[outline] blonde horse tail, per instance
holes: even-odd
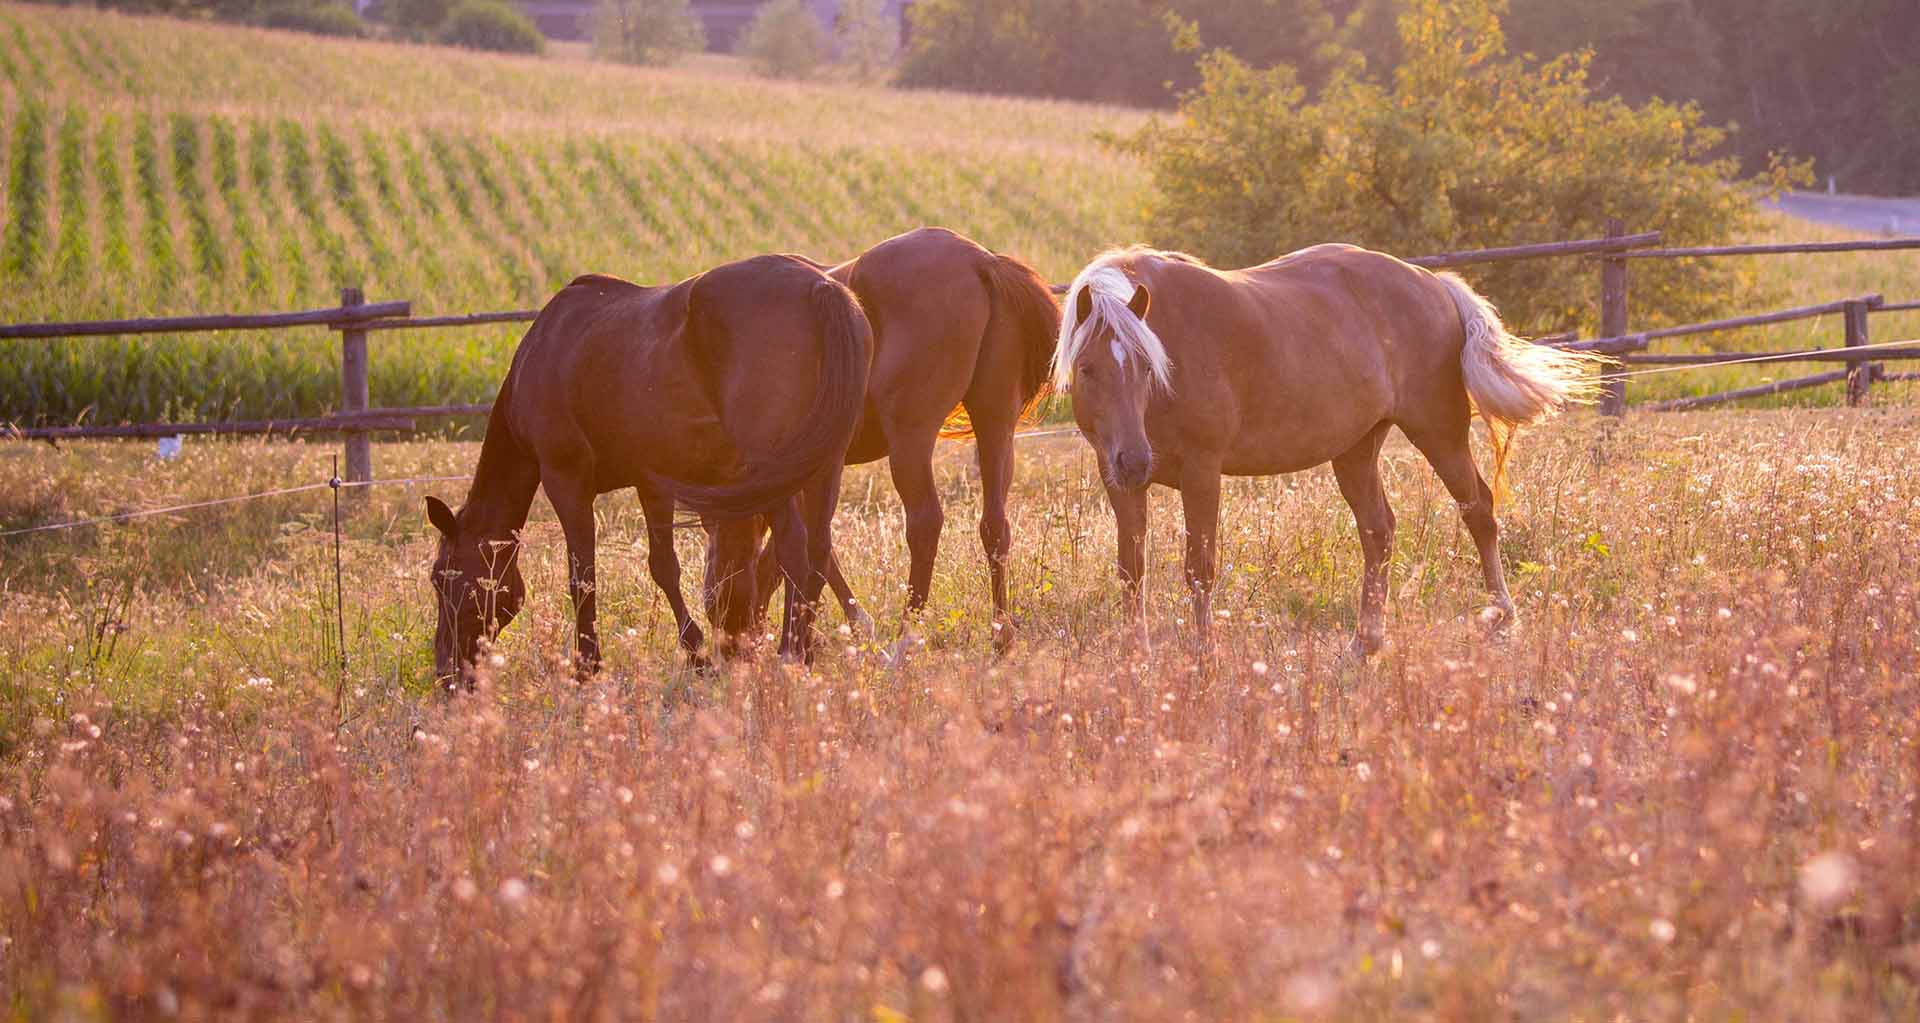
[[[1461,356],[1465,388],[1474,408],[1487,424],[1494,452],[1494,465],[1490,485],[1497,503],[1504,494],[1504,471],[1516,428],[1549,418],[1570,404],[1593,402],[1601,391],[1597,376],[1591,371],[1612,362],[1602,356],[1532,344],[1509,333],[1492,304],[1454,273],[1437,273],[1460,315],[1465,338]]]

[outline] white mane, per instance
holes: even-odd
[[[1135,284],[1117,264],[1129,254],[1119,250],[1100,255],[1079,273],[1068,290],[1053,365],[1053,381],[1056,391],[1069,391],[1074,365],[1103,322],[1112,330],[1115,359],[1131,356],[1140,359],[1161,389],[1170,389],[1170,360],[1160,339],[1144,320],[1133,315],[1127,306],[1135,291]],[[1084,288],[1092,297],[1092,312],[1087,321],[1076,323],[1078,297]]]

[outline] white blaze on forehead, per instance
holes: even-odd
[[[1117,364],[1124,370],[1126,363],[1126,351],[1123,345],[1116,339],[1110,341],[1110,350]]]

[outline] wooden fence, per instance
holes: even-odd
[[[1608,376],[1602,411],[1617,416],[1625,411],[1627,381],[1642,367],[1712,366],[1745,360],[1846,362],[1846,368],[1734,391],[1637,406],[1652,411],[1692,408],[1845,381],[1849,404],[1860,404],[1875,379],[1911,379],[1915,374],[1886,374],[1880,361],[1920,358],[1920,343],[1847,352],[1870,344],[1869,314],[1920,309],[1920,301],[1890,304],[1873,295],[1749,316],[1635,332],[1628,331],[1630,260],[1917,249],[1920,238],[1846,242],[1673,248],[1658,248],[1660,232],[1628,234],[1619,221],[1612,221],[1605,237],[1438,254],[1407,260],[1415,265],[1436,269],[1549,257],[1590,256],[1600,263],[1602,301],[1600,338],[1584,339],[1562,336],[1540,339],[1541,343],[1619,356],[1624,369]],[[0,339],[35,339],[323,326],[340,333],[341,395],[338,412],[329,416],[266,420],[19,428],[0,425],[0,438],[48,440],[111,437],[160,437],[193,434],[339,433],[345,436],[345,479],[351,483],[372,481],[370,431],[411,430],[419,419],[487,414],[487,403],[382,408],[369,406],[369,333],[406,329],[442,329],[534,320],[538,309],[414,318],[408,301],[366,302],[359,287],[345,287],[338,307],[285,313],[0,325]],[[1844,318],[1842,348],[1779,353],[1647,354],[1652,341],[1837,314]]]

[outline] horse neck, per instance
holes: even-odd
[[[519,449],[504,421],[504,401],[499,401],[491,417],[472,484],[461,512],[462,530],[489,537],[503,536],[524,527],[539,481],[538,463]]]

